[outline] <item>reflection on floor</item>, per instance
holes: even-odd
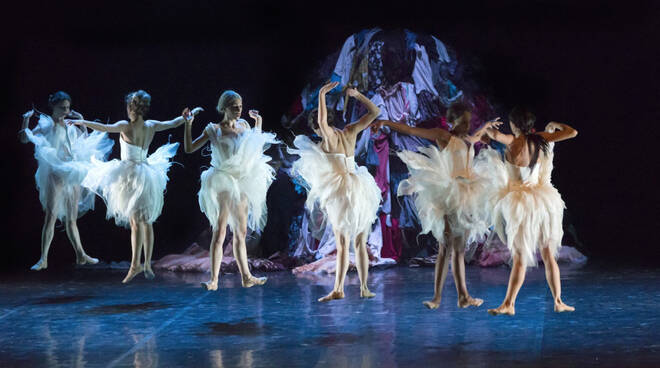
[[[198,285],[209,275],[162,273],[154,280],[145,280],[140,276],[128,285],[121,285],[122,271],[79,269],[64,273],[50,271],[4,276],[0,282],[0,367],[67,366],[83,367],[112,366],[309,367],[483,366],[657,366],[660,362],[660,270],[612,269],[588,265],[577,269],[561,268],[564,300],[578,309],[574,314],[554,314],[542,267],[531,269],[518,299],[515,317],[490,317],[485,309],[498,306],[504,296],[509,268],[488,269],[467,266],[468,286],[473,296],[486,299],[483,307],[470,309],[458,309],[452,277],[448,277],[442,304],[438,310],[426,310],[421,303],[432,295],[432,269],[398,267],[370,272],[371,288],[378,295],[372,300],[360,300],[357,276],[354,272],[347,279],[346,299],[323,304],[315,300],[330,291],[334,275],[294,275],[289,272],[271,273],[265,287],[241,288],[239,276],[233,274],[223,275],[219,292],[206,292]]]

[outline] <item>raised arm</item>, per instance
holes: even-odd
[[[114,133],[120,133],[126,131],[129,127],[129,123],[125,120],[117,122],[113,124],[106,124],[84,120],[71,120],[65,119],[65,122],[69,124],[85,127],[95,130],[103,132]]]
[[[444,144],[448,142],[452,134],[442,128],[433,128],[429,129],[423,128],[412,127],[402,123],[398,123],[387,120],[377,120],[372,126],[374,131],[377,131],[380,127],[385,126],[389,127],[391,129],[403,134],[415,136]]]
[[[487,134],[487,130],[493,128],[498,129],[502,122],[499,117],[485,123],[476,131],[471,135],[466,138],[466,140],[473,144],[474,144],[482,140],[482,137]]]
[[[331,137],[335,135],[333,128],[330,127],[327,122],[327,111],[326,102],[325,98],[327,93],[336,87],[340,82],[332,82],[325,85],[319,90],[318,105],[318,124],[323,138],[327,138]]]
[[[255,128],[257,131],[261,131],[262,129],[262,118],[259,114],[259,111],[257,110],[249,110],[248,112],[249,116],[255,120],[254,130]]]
[[[547,142],[556,142],[565,140],[570,139],[576,137],[578,133],[575,129],[568,125],[556,122],[551,122],[546,125],[544,132],[536,133],[544,138]]]
[[[501,143],[507,146],[511,144],[515,138],[514,135],[506,134],[502,133],[498,130],[499,126],[495,127],[497,128],[492,127],[486,128],[485,132],[487,136],[491,139]]]
[[[354,88],[349,88],[345,91],[348,96],[353,97],[359,101],[367,107],[368,113],[355,122],[347,126],[346,129],[351,131],[355,133],[358,133],[367,128],[380,114],[380,109],[370,100],[356,89]]]
[[[26,132],[25,134],[26,129],[29,129],[29,122],[30,118],[34,115],[34,109],[31,110],[23,114],[23,117],[22,128],[19,132],[19,139],[21,143],[28,143],[28,140]],[[39,127],[37,126],[36,128],[31,131],[35,134],[41,133]]]
[[[192,110],[192,112],[187,112],[185,109],[183,116],[185,120],[184,135],[184,149],[186,153],[191,153],[196,151],[205,145],[209,138],[205,129],[202,134],[193,141],[192,140],[192,123],[194,120],[194,116],[204,109],[199,107]]]

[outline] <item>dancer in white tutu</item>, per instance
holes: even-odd
[[[164,144],[150,155],[147,155],[148,148],[156,132],[177,127],[184,123],[185,119],[191,118],[191,112],[186,108],[182,116],[169,121],[144,120],[150,106],[151,97],[147,92],[140,90],[128,94],[126,98],[128,121],[123,120],[113,124],[104,124],[82,120],[71,120],[72,124],[83,126],[99,131],[120,134],[121,161],[116,159],[106,162],[92,160],[93,165],[83,182],[83,186],[89,188],[98,194],[105,200],[108,218],[114,217],[118,226],[130,226],[131,232],[132,257],[131,266],[128,273],[122,282],[127,283],[140,272],[144,271],[145,277],[150,279],[155,276],[151,268],[151,258],[153,249],[154,237],[152,224],[159,216],[163,207],[165,187],[168,179],[167,172],[171,164],[170,160],[175,154],[179,143]],[[144,267],[140,261],[142,248],[144,248]]]
[[[326,94],[339,84],[336,82],[327,84],[320,89],[319,96],[317,121],[312,121],[312,127],[315,133],[323,138],[318,145],[305,136],[297,136],[294,141],[295,148],[288,151],[301,157],[293,165],[292,171],[302,176],[309,187],[306,204],[307,208],[311,211],[316,203],[323,210],[333,229],[337,247],[337,262],[335,284],[332,292],[318,300],[322,302],[344,298],[344,282],[349,264],[349,245],[354,242],[357,269],[360,281],[360,296],[368,298],[375,296],[367,287],[369,261],[366,246],[367,236],[376,217],[381,199],[381,193],[374,179],[364,167],[357,166],[354,160],[354,154],[357,134],[366,128],[380,113],[379,108],[355,89],[349,87],[345,94],[355,98],[367,107],[368,113],[357,121],[340,130],[330,125],[327,120]]]
[[[202,285],[208,290],[217,290],[219,272],[223,254],[222,246],[226,235],[226,228],[228,224],[233,233],[233,250],[244,287],[265,284],[267,277],[254,277],[250,272],[247,257],[246,243],[247,229],[258,231],[262,229],[266,221],[266,193],[274,178],[274,170],[268,163],[271,158],[263,153],[269,144],[278,143],[274,134],[262,132],[262,118],[256,110],[250,110],[249,114],[255,121],[254,129],[240,117],[242,110],[242,98],[238,93],[230,90],[223,92],[218,102],[217,110],[223,118],[219,124],[208,123],[200,136],[192,140],[192,118],[185,125],[184,146],[186,153],[195,152],[209,142],[211,147],[211,167],[201,174],[201,188],[198,194],[200,208],[207,217],[213,229],[213,233],[210,247],[211,279]]]
[[[507,145],[506,162],[494,160],[493,172],[498,190],[492,198],[490,210],[495,228],[501,239],[505,241],[514,258],[506,296],[500,307],[487,310],[492,315],[506,314],[515,315],[515,300],[525,278],[526,266],[536,265],[536,252],[540,249],[545,268],[547,281],[554,298],[554,308],[556,312],[574,311],[574,308],[563,303],[561,296],[560,272],[555,259],[561,246],[563,232],[562,223],[564,204],[558,191],[552,186],[551,177],[553,153],[553,142],[574,138],[577,134],[576,130],[567,125],[554,122],[547,124],[545,132],[534,133],[533,128],[536,116],[524,109],[516,108],[510,113],[509,120],[513,135],[504,134],[495,129],[490,129],[486,132],[491,138]]]
[[[480,306],[484,300],[470,297],[466,286],[464,257],[467,245],[471,245],[488,233],[488,215],[486,211],[490,182],[484,171],[489,167],[478,159],[474,162],[474,149],[473,144],[479,141],[488,128],[495,127],[502,123],[497,119],[487,122],[473,134],[469,135],[471,108],[463,103],[455,103],[450,106],[447,112],[447,118],[452,127],[451,132],[438,128],[428,129],[412,127],[405,124],[388,121],[379,121],[372,126],[374,130],[385,126],[402,133],[416,136],[433,141],[437,146],[419,147],[419,153],[408,151],[399,152],[398,155],[409,169],[410,177],[399,184],[398,195],[413,195],[422,227],[422,235],[431,232],[439,243],[438,252],[435,268],[434,295],[432,300],[422,302],[427,308],[436,309],[440,303],[450,257],[452,258],[452,269],[458,297],[458,307]]]
[[[48,253],[54,234],[54,226],[57,219],[65,224],[66,233],[75,251],[77,264],[96,264],[98,260],[87,255],[82,246],[76,220],[89,210],[94,208],[95,194],[80,187],[89,167],[91,157],[104,161],[112,148],[113,143],[105,134],[96,132],[91,134],[76,127],[67,126],[64,121],[65,117],[74,118],[83,118],[80,114],[71,109],[71,98],[66,92],[60,91],[50,96],[48,101],[52,111],[52,115],[39,114],[39,124],[34,129],[29,129],[29,121],[36,111],[30,110],[23,115],[23,125],[19,135],[23,143],[32,142],[35,146],[35,156],[39,164],[35,177],[40,199],[45,215],[41,239],[41,259],[30,269],[39,270],[47,268]]]

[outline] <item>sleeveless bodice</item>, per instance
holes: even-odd
[[[131,144],[125,141],[120,137],[119,142],[120,140],[120,154],[121,160],[128,160],[137,162],[141,162],[146,160],[147,156],[147,149],[141,147],[136,145]]]
[[[339,153],[332,153],[334,154],[327,153],[326,155],[330,164],[333,168],[333,171],[340,173],[356,173],[356,164],[353,156],[347,156],[343,154]]]
[[[466,178],[471,177],[471,171],[474,153],[474,149],[472,144],[467,144],[462,139],[452,136],[449,141],[445,149],[451,158],[451,176],[455,178],[458,177],[464,177]]]
[[[235,135],[223,135],[221,129],[210,123],[205,129],[210,141],[211,153],[211,165],[215,167],[220,167],[221,163],[228,160],[237,153],[238,141],[245,130],[242,132]],[[242,121],[238,122],[246,125],[248,124]],[[251,129],[247,125],[245,129]]]
[[[41,115],[39,122],[42,134],[51,146],[57,153],[58,158],[65,161],[69,161],[73,159],[71,146],[71,142],[79,132],[78,128],[71,126],[64,126],[61,124],[56,124],[49,116]]]

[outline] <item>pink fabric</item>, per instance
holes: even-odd
[[[374,149],[377,154],[379,161],[379,165],[376,171],[376,174],[374,178],[378,186],[381,190],[382,198],[386,197],[387,193],[389,190],[389,179],[388,175],[389,155],[389,147],[388,136],[382,132],[378,136],[373,138],[374,144]]]
[[[398,219],[391,217],[392,227],[387,226],[387,214],[381,213],[380,218],[383,244],[381,250],[381,258],[390,258],[398,261],[402,253],[402,245],[401,232],[398,226]]]

